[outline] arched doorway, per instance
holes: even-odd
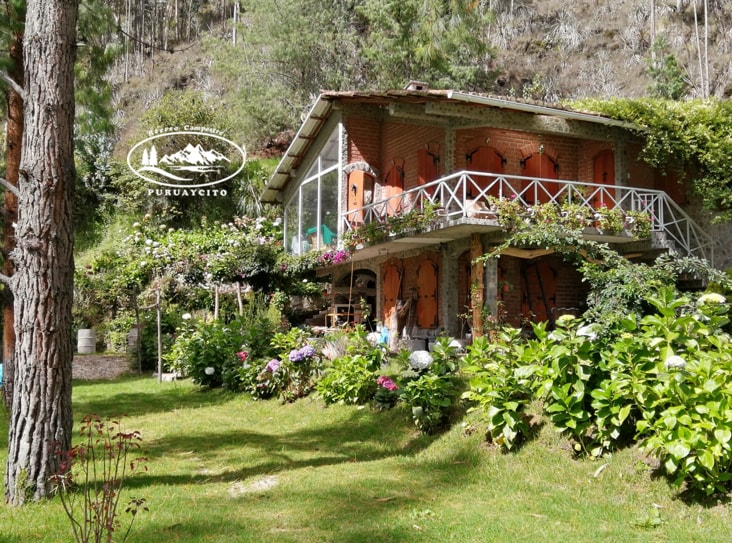
[[[558,179],[559,163],[547,153],[541,150],[522,159],[523,170],[522,175],[535,179]],[[542,184],[543,189],[537,187],[536,197],[536,201],[532,202],[533,194],[527,196],[528,203],[539,204],[548,203],[557,193],[559,189],[558,183],[544,181]]]
[[[502,155],[493,147],[485,145],[481,145],[470,150],[465,154],[469,171],[503,174],[506,161],[505,157]],[[484,190],[497,178],[494,176],[473,174],[473,178],[480,191]],[[499,197],[499,188],[496,184],[485,194],[496,197]],[[471,197],[476,197],[478,192],[474,187],[470,187],[468,194]]]
[[[597,184],[606,185],[615,185],[615,157],[614,152],[609,148],[598,153],[593,160],[593,182]],[[615,189],[607,189],[605,193],[599,192],[593,199],[592,205],[596,208],[605,207],[609,208],[614,207]],[[610,198],[605,197],[605,194],[609,194]]]

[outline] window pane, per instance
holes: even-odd
[[[301,226],[305,242],[304,247],[305,251],[317,248],[318,211],[318,187],[317,178],[307,181],[301,188],[302,199]]]
[[[337,170],[333,170],[325,174],[321,179],[321,190],[320,194],[321,208],[321,247],[329,246],[334,248],[337,242],[338,222],[338,174]]]

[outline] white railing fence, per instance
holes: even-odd
[[[488,197],[515,200],[527,208],[537,204],[553,203],[560,207],[567,204],[579,205],[594,210],[601,208],[620,208],[626,211],[645,212],[650,216],[654,244],[684,256],[696,256],[714,263],[714,244],[710,235],[691,219],[688,214],[663,191],[614,185],[607,185],[555,179],[543,179],[468,171],[461,171],[381,200],[375,193],[372,202],[357,209],[351,209],[342,215],[342,231],[347,232],[363,224],[374,223],[386,223],[392,218],[414,210],[423,210],[428,206],[439,209],[446,221],[470,217],[474,212],[476,202],[486,202]]]

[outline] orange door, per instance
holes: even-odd
[[[438,306],[437,293],[438,286],[437,275],[437,265],[429,259],[424,259],[417,270],[418,282],[417,325],[422,328],[436,328],[438,324],[438,317],[437,310]]]
[[[384,272],[382,290],[383,295],[382,312],[382,322],[388,325],[390,315],[395,306],[400,294],[401,278],[401,269],[394,264],[390,264],[385,267]]]
[[[602,151],[595,156],[594,161],[594,183],[606,185],[615,185],[615,163],[614,152],[609,149]],[[595,208],[605,207],[610,208],[614,207],[615,189],[608,189],[599,193],[594,197],[592,203]]]
[[[439,178],[439,159],[440,161],[439,149],[429,147],[427,148],[423,148],[418,150],[417,173],[419,186],[423,186]],[[433,186],[426,191],[432,196],[435,190]]]
[[[505,158],[494,148],[489,146],[480,146],[467,153],[468,167],[470,171],[503,174]],[[478,175],[474,175],[474,180],[482,192],[486,188],[497,178],[494,176]],[[496,185],[489,190],[488,195],[499,197],[499,187]],[[478,191],[472,186],[469,191],[469,196],[474,197],[478,196]]]
[[[348,220],[351,225],[358,225],[362,223],[364,215],[362,209],[365,204],[365,192],[373,190],[373,179],[370,175],[363,171],[355,170],[348,176]]]
[[[546,154],[541,154],[535,153],[524,160],[525,165],[523,175],[535,179],[558,179],[558,164]],[[537,189],[537,201],[532,203],[539,204],[549,202],[554,195],[558,192],[558,184],[551,182],[542,182],[544,189]],[[533,193],[527,194],[526,199],[530,201],[534,198]]]
[[[383,193],[383,200],[391,199],[386,203],[385,212],[387,216],[392,216],[398,213],[401,208],[401,203],[400,199],[396,197],[402,194],[404,189],[404,171],[401,166],[395,165],[386,173],[385,182]]]

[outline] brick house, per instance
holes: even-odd
[[[512,99],[444,90],[431,90],[420,84],[411,84],[404,90],[377,92],[323,92],[316,101],[266,187],[261,200],[284,205],[286,250],[297,254],[310,250],[330,251],[350,245],[350,260],[325,264],[320,274],[330,277],[329,310],[322,315],[323,325],[362,320],[365,308],[373,321],[379,321],[421,343],[443,332],[462,338],[485,319],[498,317],[517,326],[528,321],[553,320],[562,313],[580,313],[585,306],[586,290],[577,271],[552,251],[516,247],[482,265],[472,261],[507,239],[498,203],[512,202],[527,221],[535,210],[550,206],[566,216],[568,208],[582,212],[587,237],[607,242],[628,258],[651,259],[664,250],[713,260],[712,240],[686,212],[686,188],[671,175],[665,176],[638,159],[642,144],[627,123],[588,113]],[[630,229],[598,228],[595,218],[611,212],[621,215],[626,228],[632,216],[650,218],[652,227],[640,237]]]

